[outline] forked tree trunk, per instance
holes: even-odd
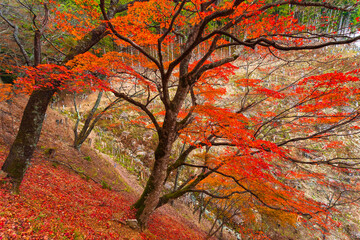
[[[186,82],[183,82],[178,88],[169,108],[166,111],[163,124],[161,128],[158,132],[159,140],[155,153],[155,162],[145,188],[140,198],[133,206],[137,210],[136,217],[142,230],[146,228],[149,217],[158,206],[167,174],[167,170],[169,166],[170,156],[173,147],[173,143],[176,141],[177,135],[177,118],[181,108],[189,91],[190,87]],[[184,61],[182,65],[187,65],[190,60],[190,54]],[[180,72],[184,72],[180,66]]]
[[[79,151],[82,145],[88,137],[94,128],[96,123],[97,123],[104,111],[100,113],[97,117],[94,117],[95,113],[98,108],[100,104],[103,93],[102,91],[98,93],[98,95],[97,100],[85,120],[84,125],[81,130],[79,134],[78,132],[78,128],[81,118],[76,102],[76,95],[74,95],[74,106],[77,116],[77,120],[74,129],[73,128],[74,134],[74,148]]]
[[[47,107],[55,91],[56,90],[37,90],[32,93],[26,106],[17,136],[11,147],[10,152],[5,162],[2,167],[2,170],[8,174],[13,184],[13,191],[18,194],[20,184],[28,167],[36,146],[39,139]]]

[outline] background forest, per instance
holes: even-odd
[[[0,106],[1,132],[0,239],[293,239],[356,239],[360,237],[359,214],[359,101],[359,35],[360,9],[357,1],[203,1],[139,1],[99,0],[5,1],[0,6],[0,73],[1,81]]]

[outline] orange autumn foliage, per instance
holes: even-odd
[[[327,224],[322,217],[330,215],[330,208],[320,201],[313,200],[296,187],[292,180],[302,181],[315,179],[316,183],[325,184],[323,173],[300,168],[296,164],[323,165],[333,167],[354,166],[346,160],[356,158],[349,155],[338,157],[334,153],[341,143],[337,137],[356,133],[360,113],[357,106],[358,96],[359,70],[325,72],[293,80],[269,81],[262,77],[237,76],[238,65],[251,59],[251,54],[263,60],[269,56],[281,58],[284,51],[320,48],[335,44],[331,35],[317,33],[314,26],[300,24],[291,6],[337,8],[324,3],[284,2],[254,1],[225,1],[221,2],[200,0],[192,1],[136,1],[126,6],[126,11],[110,16],[109,1],[90,1],[76,0],[77,6],[69,11],[59,11],[54,25],[75,40],[83,39],[96,25],[107,26],[107,33],[121,53],[95,51],[77,56],[64,67],[51,64],[43,64],[36,67],[23,67],[17,70],[25,75],[16,80],[16,90],[30,93],[34,90],[54,88],[59,90],[82,91],[88,89],[109,91],[142,113],[133,122],[153,129],[157,132],[158,140],[154,156],[154,167],[145,190],[138,203],[138,219],[145,226],[149,216],[162,202],[167,203],[171,198],[195,190],[218,189],[223,195],[236,194],[247,196],[237,201],[239,206],[248,198],[247,205],[240,210],[247,219],[256,219],[257,211],[294,225],[298,215],[303,220],[310,215],[312,223],[325,228]],[[161,196],[164,184],[180,166],[192,167],[195,177],[176,193]],[[179,142],[188,147],[189,153],[184,157],[174,149]],[[259,65],[257,71],[270,76],[275,67]],[[289,11],[281,15],[272,14],[272,10],[283,6],[289,7]],[[183,160],[190,156],[200,160],[189,163]],[[324,150],[334,150],[328,161]],[[306,153],[310,160],[297,156]],[[323,154],[323,159],[310,155]],[[348,40],[338,41],[344,45]],[[314,147],[314,151],[305,151]],[[206,148],[206,154],[201,154]]]

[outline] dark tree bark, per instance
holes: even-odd
[[[31,94],[29,101],[26,106],[17,136],[12,146],[9,154],[2,167],[2,170],[10,177],[13,184],[13,188],[14,192],[19,192],[19,187],[35,150],[40,136],[45,114],[52,97],[57,90],[52,89],[48,90],[47,89],[35,91]],[[107,35],[106,24],[101,24],[85,35],[83,39],[78,42],[77,46],[70,50],[63,62],[65,63],[73,58],[77,55],[87,52],[91,48]],[[43,24],[40,29],[35,29],[34,44],[34,54],[35,58],[34,63],[34,67],[41,63],[41,37],[46,26],[47,19],[44,19]],[[111,19],[117,13],[126,11],[129,3],[125,4],[118,4],[118,1],[113,1],[111,6],[109,6],[108,13]],[[47,18],[48,9],[45,5],[46,17]],[[36,18],[36,15],[33,16],[33,22]]]
[[[18,133],[11,147],[10,152],[2,167],[2,171],[6,172],[13,185],[13,192],[17,193],[19,192],[19,188],[34,152],[39,139],[48,104],[56,91],[55,89],[43,89],[33,91],[30,97],[23,114]],[[41,27],[34,30],[34,41],[33,45],[34,49],[34,66],[41,64],[41,38],[48,21],[48,11],[46,3],[44,6],[45,16]],[[35,20],[37,16],[35,14],[33,17],[34,26],[36,26]]]
[[[6,172],[11,179],[13,186],[13,191],[18,194],[19,191],[19,187],[35,150],[40,136],[45,114],[48,106],[53,96],[57,90],[53,89],[47,90],[45,89],[32,92],[23,114],[18,133],[9,153],[2,167],[2,171]],[[37,35],[38,41],[40,40]],[[78,52],[80,55],[82,52]]]
[[[133,207],[138,210],[136,212],[136,217],[142,230],[146,229],[147,227],[148,220],[150,216],[157,207],[163,188],[163,184],[166,177],[166,172],[168,160],[165,155],[163,157],[156,159],[154,166],[149,179],[148,180],[145,188],[139,200],[135,203]]]
[[[10,152],[2,168],[2,170],[8,174],[13,184],[13,191],[18,194],[20,184],[28,167],[41,133],[42,125],[48,104],[56,90],[39,90],[33,92],[24,111],[23,116],[18,133],[14,142],[11,147]]]
[[[192,114],[190,110],[188,117],[177,123],[179,113],[187,96],[191,101],[194,107],[197,103],[192,88],[204,73],[215,68],[234,61],[243,53],[236,51],[218,60],[212,60],[209,64],[207,62],[215,52],[224,49],[230,49],[234,46],[240,46],[252,48],[258,46],[271,47],[284,51],[308,49],[316,49],[332,45],[351,43],[360,38],[360,36],[352,38],[346,37],[339,41],[331,39],[327,42],[311,45],[296,46],[292,45],[285,45],[281,42],[264,37],[243,40],[243,34],[231,33],[243,20],[256,16],[258,12],[242,14],[227,23],[220,23],[225,18],[231,16],[235,13],[235,7],[241,4],[244,0],[234,0],[232,8],[217,10],[208,14],[210,4],[214,4],[214,0],[204,3],[198,8],[200,12],[207,12],[206,16],[197,23],[181,31],[174,26],[178,16],[184,11],[187,1],[179,1],[174,9],[176,9],[167,28],[163,29],[163,33],[157,40],[156,51],[148,50],[135,42],[131,38],[118,32],[106,12],[107,0],[101,0],[100,5],[102,13],[113,35],[122,41],[126,42],[156,66],[159,75],[152,80],[157,84],[160,99],[165,110],[165,115],[162,125],[158,123],[156,118],[148,107],[149,101],[144,103],[128,96],[123,92],[113,90],[114,95],[141,109],[149,118],[154,125],[157,132],[159,141],[155,153],[155,162],[145,188],[140,198],[133,206],[136,210],[136,217],[142,230],[146,227],[149,217],[155,209],[193,190],[196,185],[217,169],[211,170],[206,168],[191,182],[168,194],[163,195],[163,187],[168,176],[171,172],[185,163],[185,158],[180,156],[174,164],[170,159],[172,149],[180,130],[191,122]],[[184,43],[181,42],[180,53],[165,66],[163,60],[165,59],[163,42],[170,33],[176,36],[183,37]],[[331,9],[348,10],[337,8],[327,3],[291,1],[291,4],[307,7],[325,7]],[[289,4],[289,2],[276,1],[267,3],[260,7],[258,11],[263,12],[281,5]],[[191,66],[191,59],[196,53],[196,49],[207,43],[206,51],[200,56],[195,66]],[[207,34],[205,30],[207,26],[215,21],[219,23],[218,27]],[[221,44],[220,39],[226,37],[231,43]],[[308,34],[309,39],[313,38],[312,34]],[[179,72],[174,76],[176,67]],[[189,147],[189,152],[195,149]],[[288,37],[294,37],[291,33]]]
[[[133,207],[137,209],[136,216],[140,226],[143,230],[146,228],[149,217],[157,207],[162,193],[164,183],[167,176],[167,170],[169,163],[169,159],[172,147],[173,144],[176,138],[175,124],[174,117],[176,118],[177,114],[170,114],[167,121],[165,119],[163,130],[161,133],[162,137],[159,137],[159,142],[155,152],[155,160],[153,168],[151,174],[144,190],[139,200],[135,203]]]

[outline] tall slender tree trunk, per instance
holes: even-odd
[[[18,194],[20,184],[28,167],[40,136],[41,131],[47,107],[55,91],[56,90],[37,90],[32,93],[30,97],[27,105],[24,111],[23,116],[18,133],[14,142],[11,147],[10,152],[5,162],[2,167],[2,170],[8,174],[13,184],[13,191]]]
[[[78,127],[81,119],[79,111],[77,107],[76,100],[76,95],[74,95],[74,106],[77,116],[77,120],[74,129],[73,128],[74,134],[74,148],[80,151],[80,149],[82,145],[88,137],[92,131],[95,126],[96,123],[100,118],[104,111],[99,114],[98,117],[94,117],[94,115],[100,104],[103,93],[102,91],[98,93],[98,95],[97,100],[89,113],[81,130],[79,134],[78,131]]]

